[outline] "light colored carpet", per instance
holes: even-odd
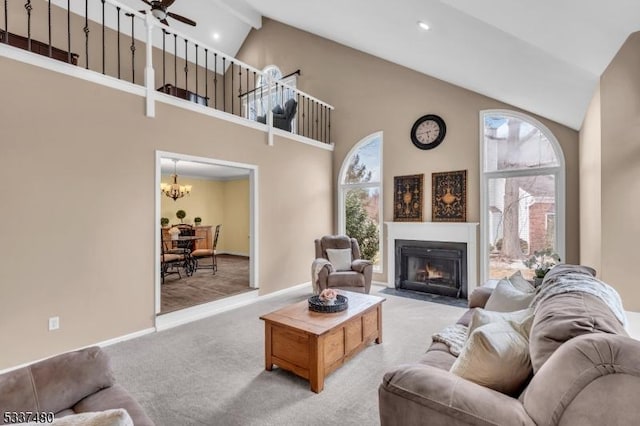
[[[462,308],[382,294],[387,299],[383,306],[383,343],[370,345],[326,379],[324,391],[317,395],[310,391],[308,382],[276,367],[271,373],[264,370],[264,325],[259,316],[308,297],[310,292],[299,290],[179,327],[107,347],[118,382],[130,391],[157,425],[327,425],[379,425],[378,406],[378,387],[385,372],[398,364],[415,362],[428,347],[433,333],[456,321],[463,312]],[[378,287],[372,289],[372,294],[377,294]]]

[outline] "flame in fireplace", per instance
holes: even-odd
[[[426,269],[427,273],[427,277],[432,279],[437,278],[442,278],[444,277],[443,272],[429,264],[427,264]]]

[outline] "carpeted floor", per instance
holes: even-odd
[[[310,391],[308,382],[276,367],[270,372],[264,371],[264,325],[258,316],[307,298],[310,294],[306,289],[265,300],[192,323],[111,346],[105,349],[111,356],[117,381],[131,392],[158,426],[223,425],[379,425],[377,389],[386,371],[400,364],[416,362],[431,342],[430,335],[455,321],[465,311],[461,308],[377,293],[382,287],[372,287],[372,293],[386,297],[383,307],[383,343],[370,345],[326,379],[324,391],[317,395]]]
[[[222,254],[217,256],[218,270],[214,276],[211,269],[198,269],[190,278],[182,271],[181,278],[176,274],[165,276],[165,282],[162,286],[161,301],[161,314],[213,301],[232,295],[254,290],[249,287],[249,257]],[[210,259],[200,259],[201,264],[211,263]]]

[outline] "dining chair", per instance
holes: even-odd
[[[165,281],[165,276],[172,274],[178,274],[179,278],[181,278],[180,267],[183,266],[185,259],[185,255],[178,253],[171,253],[167,246],[167,244],[164,239],[162,232],[161,233],[161,281],[163,285]]]
[[[191,252],[191,256],[196,260],[196,271],[198,268],[207,269],[211,268],[214,275],[217,270],[216,248],[222,224],[218,224],[215,229],[213,240],[212,249],[197,249]],[[211,264],[206,264],[200,265],[198,260],[202,258],[206,258],[211,256]]]

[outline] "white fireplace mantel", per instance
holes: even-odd
[[[467,295],[478,286],[478,272],[477,237],[479,223],[459,222],[384,222],[387,230],[387,287],[395,287],[395,240],[435,241],[466,243],[467,251]]]

